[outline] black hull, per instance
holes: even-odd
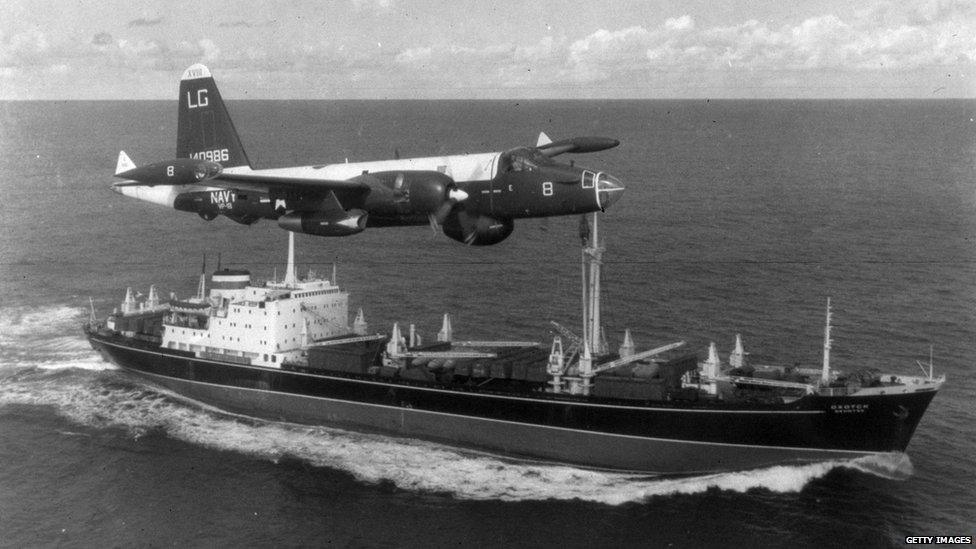
[[[352,427],[438,441],[509,455],[599,468],[659,473],[684,473],[743,469],[782,463],[850,458],[876,453],[904,451],[935,391],[869,396],[808,396],[789,404],[726,403],[709,401],[655,403],[651,405],[538,393],[500,393],[343,374],[311,374],[203,360],[181,351],[159,349],[149,343],[89,332],[90,341],[106,359],[157,385],[200,402],[245,415],[292,422]]]

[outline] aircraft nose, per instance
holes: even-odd
[[[604,210],[619,199],[625,189],[621,181],[617,178],[609,174],[601,173],[598,178],[597,185],[599,207]]]

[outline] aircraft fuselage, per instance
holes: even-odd
[[[463,207],[469,214],[511,219],[580,214],[604,209],[618,197],[619,182],[610,175],[581,168],[559,164],[510,166],[511,157],[521,160],[516,151],[501,152],[308,166],[258,170],[243,167],[224,170],[226,175],[243,174],[258,176],[316,180],[323,179],[346,180],[358,178],[369,186],[369,193],[336,193],[345,207],[363,209],[369,213],[367,226],[421,225],[429,223],[428,214],[415,208],[411,198],[410,172],[438,172],[450,177],[459,189],[468,194]],[[200,186],[185,186],[172,196],[171,206],[179,210],[194,212],[208,219],[221,215],[248,224],[262,218],[275,220],[288,211],[310,209],[318,198],[304,195],[300,190],[263,192]],[[122,187],[119,192],[145,200],[145,196],[135,196],[138,187]]]
[[[513,232],[513,219],[580,214],[604,209],[619,197],[624,186],[609,174],[558,163],[551,158],[561,154],[599,152],[619,145],[618,140],[601,137],[575,137],[554,142],[541,133],[537,145],[497,152],[253,170],[208,67],[194,64],[185,71],[180,81],[175,159],[138,167],[121,151],[115,176],[126,180],[115,184],[112,189],[126,196],[195,213],[208,221],[222,215],[245,225],[269,218],[286,230],[321,236],[344,236],[360,232],[367,227],[425,224],[440,226],[449,238],[471,245],[490,245],[502,241]]]

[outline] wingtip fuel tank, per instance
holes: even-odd
[[[115,177],[145,185],[183,185],[194,184],[214,178],[224,170],[219,163],[207,160],[188,158],[180,158],[159,162],[137,167],[129,158],[124,151],[120,151]]]

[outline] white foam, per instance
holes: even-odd
[[[0,308],[0,369],[23,368],[40,368],[49,370],[77,368],[91,370],[114,369],[112,365],[104,361],[91,347],[83,335],[81,327],[88,314],[87,309],[65,305],[52,305],[37,307],[16,307]]]
[[[76,329],[80,326],[80,321],[86,317],[85,310],[81,308],[64,305],[53,305],[38,308],[26,307],[0,308],[0,341],[6,342],[41,334],[50,333],[51,329],[62,328],[70,325]]]
[[[365,483],[387,481],[404,490],[441,493],[468,500],[580,500],[615,505],[677,494],[696,494],[712,489],[739,492],[761,489],[779,493],[800,492],[808,483],[841,466],[889,479],[903,479],[911,474],[911,462],[902,454],[885,454],[863,458],[679,478],[660,478],[577,469],[572,467],[510,461],[432,443],[328,428],[245,420],[179,401],[167,395],[126,383],[126,377],[80,372],[66,376],[39,373],[35,378],[0,384],[0,405],[16,403],[53,406],[61,414],[78,423],[92,427],[123,427],[136,437],[154,429],[180,440],[220,450],[230,450],[276,462],[287,455],[313,465],[346,471]]]

